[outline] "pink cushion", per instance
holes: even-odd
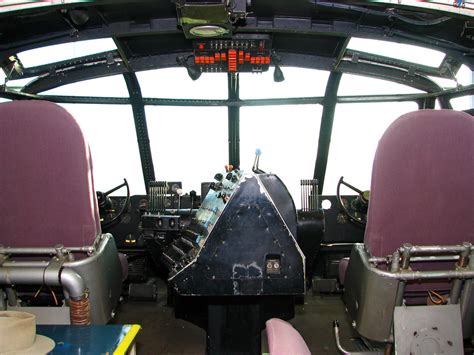
[[[66,246],[76,246],[91,245],[100,231],[100,225],[92,177],[92,166],[89,149],[79,126],[69,113],[58,105],[44,101],[15,101],[0,104],[0,185],[2,192],[0,200],[0,245],[20,247],[50,247],[60,243]]]
[[[373,256],[385,256],[392,253],[405,242],[415,245],[456,244],[466,241],[474,242],[474,118],[466,113],[449,110],[420,110],[403,115],[392,124],[384,134],[379,143],[373,165],[371,192],[365,239],[365,243]]]
[[[311,354],[305,342],[297,330],[295,330],[291,324],[280,319],[274,318],[266,321],[266,329],[270,355],[309,355]]]

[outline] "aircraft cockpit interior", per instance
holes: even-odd
[[[474,348],[474,1],[167,0],[137,1],[0,1],[0,320],[0,354],[296,354],[473,354]]]

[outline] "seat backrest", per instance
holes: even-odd
[[[404,243],[410,243],[414,245],[451,245],[468,241],[474,244],[474,118],[466,113],[449,110],[420,110],[403,115],[390,126],[380,140],[375,156],[372,174],[371,193],[365,237],[365,245],[373,256],[385,256],[391,254]]]
[[[0,236],[0,244],[12,247],[52,247],[58,244],[69,246],[78,246],[91,245],[100,232],[100,224],[92,175],[92,166],[89,148],[77,123],[67,111],[58,105],[44,101],[15,101],[0,104]]]

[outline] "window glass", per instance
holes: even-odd
[[[398,43],[390,41],[386,41],[358,38],[351,38],[347,48],[364,52],[402,60],[433,67],[439,67],[445,57],[444,53],[434,50],[422,47]]]
[[[327,81],[329,76],[329,72],[325,71],[292,67],[283,67],[281,68],[285,78],[283,82],[274,82],[273,77],[273,66],[267,72],[259,73],[239,73],[240,97],[242,99],[281,98],[290,97],[305,97],[324,96]]]
[[[457,85],[456,81],[452,79],[436,77],[432,76],[428,76],[429,79],[433,81],[440,86],[440,87],[445,89],[452,88],[456,87]]]
[[[456,80],[452,79],[429,76],[429,78],[435,82],[443,88],[453,88],[459,85],[465,86],[472,84],[472,72],[466,65],[462,65],[456,75]]]
[[[401,103],[371,103],[349,104],[338,104],[336,108],[325,180],[323,190],[324,194],[334,195],[340,177],[344,176],[345,181],[362,190],[370,189],[370,184],[373,160],[378,142],[385,131],[393,121],[403,114],[418,109],[417,103],[411,102],[403,102]],[[355,194],[350,190],[341,190],[341,193]]]
[[[379,95],[402,94],[423,93],[423,91],[404,85],[385,80],[357,75],[347,74],[343,74],[339,85],[338,96],[361,95]]]
[[[137,77],[140,84],[143,97],[162,98],[193,99],[227,99],[228,95],[227,82],[227,73],[204,73],[195,82],[189,77],[185,68],[180,67],[178,68],[171,68],[146,71],[137,73]]]
[[[470,95],[451,99],[450,102],[454,110],[465,110],[474,108],[474,95]],[[474,73],[466,66],[463,64],[457,74],[457,79],[460,85],[466,86],[474,83]]]
[[[62,86],[42,92],[41,94],[54,95],[79,96],[115,97],[129,97],[128,90],[124,79],[122,75],[115,75],[113,76],[105,77],[82,81]]]
[[[28,78],[12,80],[7,81],[6,86],[7,88],[12,90],[21,91],[22,88],[30,82],[36,79],[36,77],[30,77],[32,78]],[[3,83],[5,81],[2,81],[2,85]]]
[[[457,80],[459,84],[465,86],[474,83],[473,72],[466,65],[462,65],[456,75]]]
[[[122,183],[125,177],[128,181],[131,195],[146,194],[145,190],[139,152],[136,137],[133,116],[131,106],[127,105],[103,105],[81,104],[62,104],[75,118],[89,143],[93,162],[93,172],[95,189],[104,192]],[[124,196],[126,192],[124,188],[113,194]]]
[[[240,151],[241,169],[250,172],[254,162],[256,148],[261,149],[260,163],[260,170],[277,174],[286,186],[292,196],[297,208],[301,207],[300,179],[311,179],[313,176],[317,150],[322,109],[321,105],[286,105],[279,106],[242,107],[240,114]]]
[[[33,49],[19,53],[18,56],[24,67],[32,67],[66,60],[117,49],[114,42],[111,38],[106,38],[100,39],[73,42]]]
[[[182,181],[183,191],[188,192],[194,189],[200,196],[201,182],[213,181],[214,175],[218,172],[223,172],[225,166],[228,162],[227,107],[180,107],[158,106],[146,106],[146,112],[148,129],[156,179],[163,181]]]
[[[471,96],[466,96],[454,98],[450,100],[451,105],[454,110],[465,110],[474,108],[474,95],[469,95]]]

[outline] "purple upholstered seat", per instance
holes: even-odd
[[[390,126],[379,141],[373,165],[370,202],[364,243],[372,256],[385,256],[391,254],[404,243],[410,243],[414,245],[454,245],[466,241],[474,243],[474,118],[466,113],[449,110],[420,110],[403,115]],[[340,269],[340,278],[344,279],[345,269],[348,263],[342,263]],[[428,266],[417,264],[410,265],[415,269],[424,269]]]
[[[420,110],[403,115],[390,126],[380,140],[374,160],[367,228],[365,235],[365,244],[373,256],[384,256],[392,253],[405,242],[417,245],[456,244],[466,241],[474,242],[474,118],[466,113],[449,110]]]
[[[58,105],[43,101],[14,101],[0,105],[0,183],[2,194],[0,201],[0,227],[1,235],[0,244],[13,247],[51,247],[57,244],[68,246],[76,246],[91,245],[100,232],[100,226],[92,176],[92,165],[88,146],[78,125],[69,113]]]
[[[298,332],[291,324],[280,319],[274,318],[266,321],[266,329],[270,355],[309,355],[311,354],[304,340]]]
[[[101,232],[92,172],[92,163],[89,149],[81,130],[74,118],[62,107],[46,101],[15,101],[0,104],[0,187],[1,191],[0,204],[0,244],[10,247],[53,247],[59,243],[67,247],[92,245],[96,238]],[[127,268],[126,259],[121,259],[123,270]]]

